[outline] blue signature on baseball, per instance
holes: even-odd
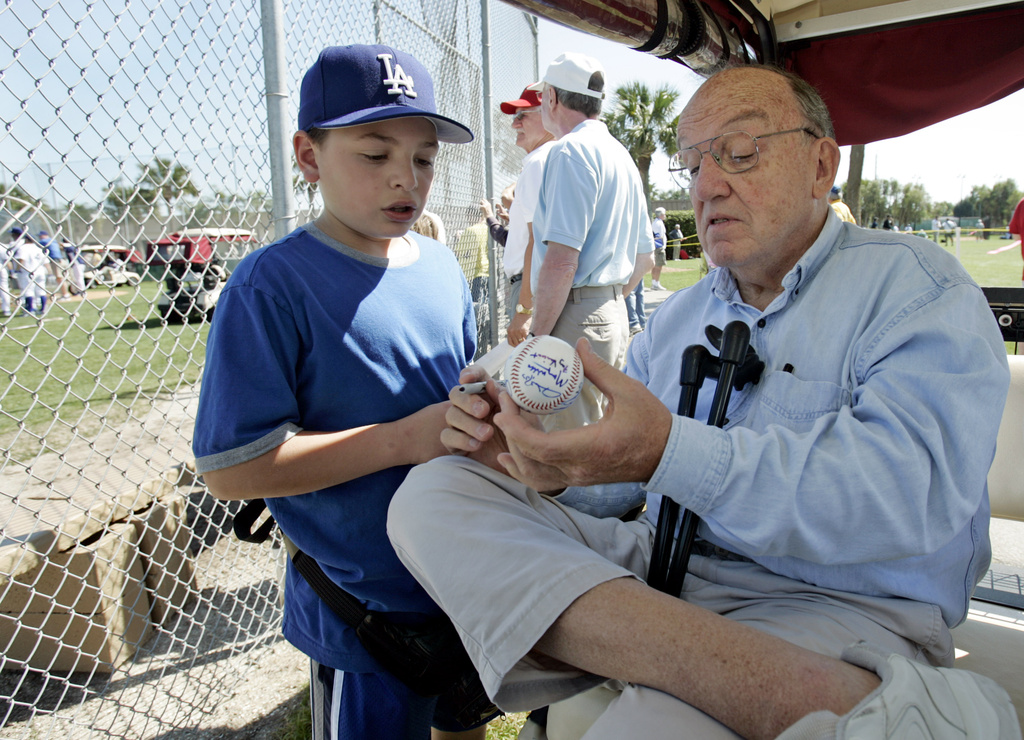
[[[520,376],[525,386],[535,386],[545,398],[557,398],[562,395],[562,390],[570,380],[570,367],[565,361],[536,352],[529,353],[525,369]]]

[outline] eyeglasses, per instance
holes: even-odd
[[[521,109],[514,115],[512,119],[512,123],[520,122],[527,114],[531,114],[536,112],[540,109],[534,108],[530,109]]]
[[[809,128],[803,127],[761,135],[756,137],[744,131],[728,132],[679,151],[670,160],[669,171],[676,183],[685,189],[691,188],[699,170],[704,155],[709,154],[718,166],[727,173],[736,174],[748,171],[755,167],[759,161],[759,140],[778,135],[800,132],[806,133],[816,139],[821,137]],[[703,150],[699,149],[700,144],[707,144],[707,148]]]

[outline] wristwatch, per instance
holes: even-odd
[[[525,307],[521,304],[517,304],[515,308],[517,314],[532,315],[534,310],[531,308]]]

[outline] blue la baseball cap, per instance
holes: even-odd
[[[301,85],[298,124],[300,130],[338,128],[402,117],[426,117],[434,123],[440,141],[452,143],[467,143],[473,140],[473,133],[468,127],[436,112],[432,80],[426,69],[411,55],[383,45],[350,45],[325,48],[304,77]]]

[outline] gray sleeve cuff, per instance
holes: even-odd
[[[263,436],[259,439],[241,447],[197,458],[195,462],[197,471],[199,474],[230,467],[255,459],[286,442],[300,432],[303,428],[289,422]]]

